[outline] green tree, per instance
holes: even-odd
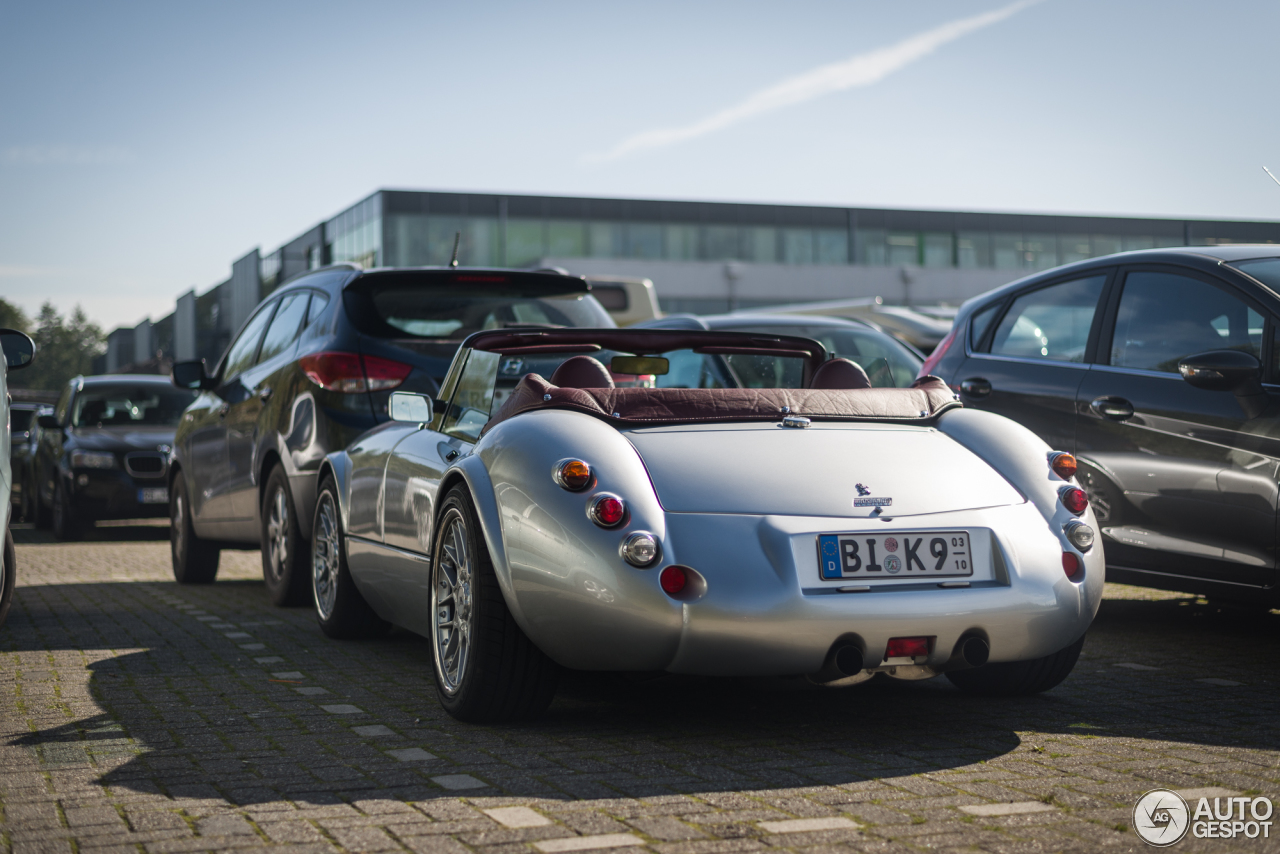
[[[34,332],[30,333],[36,345],[36,356],[29,368],[11,375],[11,384],[15,387],[51,390],[60,390],[68,380],[79,374],[92,373],[92,360],[104,350],[105,337],[100,327],[90,322],[78,304],[67,318],[59,314],[51,303],[47,302],[42,305],[35,322]]]
[[[0,297],[0,328],[14,329],[25,332],[29,332],[30,322],[26,315],[20,308]]]

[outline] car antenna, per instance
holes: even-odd
[[[1262,166],[1263,170],[1280,186],[1280,181],[1266,166]]]
[[[459,230],[455,235],[455,239],[451,259],[449,266],[457,268],[459,263],[458,258],[461,234]]]

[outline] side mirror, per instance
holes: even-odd
[[[51,414],[42,414],[37,417],[37,424],[43,429],[57,430],[61,427],[56,416]]]
[[[1258,359],[1251,354],[1236,350],[1215,350],[1188,356],[1179,361],[1178,370],[1186,382],[1196,388],[1212,391],[1231,391],[1239,395],[1262,394],[1261,377],[1261,365]]]
[[[175,362],[172,366],[170,375],[172,383],[179,388],[196,391],[213,387],[212,379],[205,373],[205,364],[203,360],[193,360],[189,361]]]
[[[392,392],[389,397],[388,412],[390,417],[393,421],[425,424],[430,422],[433,418],[433,409],[431,399],[423,395],[406,392]]]
[[[32,339],[24,333],[16,330],[4,328],[0,330],[0,348],[3,352],[8,370],[16,370],[25,367],[31,363],[35,354],[35,345]]]

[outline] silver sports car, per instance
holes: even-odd
[[[367,636],[397,624],[431,639],[440,702],[460,720],[512,719],[537,714],[551,701],[560,668],[718,675],[792,675],[836,687],[881,676],[922,680],[942,673],[963,690],[1003,695],[1041,692],[1062,682],[1074,665],[1104,588],[1104,561],[1087,498],[1074,479],[1075,460],[1004,417],[963,408],[943,382],[926,376],[909,388],[873,388],[858,363],[828,356],[820,343],[806,338],[696,330],[513,329],[478,332],[462,344],[437,400],[411,394],[392,395],[389,421],[325,459],[313,534],[313,594],[320,627],[331,637]]]

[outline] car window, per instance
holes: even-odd
[[[764,326],[742,326],[720,327],[728,330],[803,337],[819,341],[833,357],[850,359],[862,367],[867,374],[873,387],[910,387],[922,365],[922,360],[900,343],[886,334],[871,329],[831,325],[773,324]],[[794,387],[800,384],[803,366],[797,364],[788,370],[801,370],[800,374],[788,373],[776,387]],[[731,364],[738,365],[732,360],[742,357],[730,357]]]
[[[996,328],[990,352],[995,355],[1073,362],[1083,362],[1089,334],[1106,278],[1104,274],[1061,283],[1027,293],[1016,298]]]
[[[35,410],[11,408],[10,412],[11,428],[13,434],[23,433],[29,430],[35,415]]]
[[[723,363],[713,355],[695,353],[691,350],[679,350],[664,354],[669,361],[668,374],[654,376],[654,384],[656,388],[716,389],[729,387],[736,385],[726,377]]]
[[[1212,350],[1232,349],[1244,351],[1260,358],[1263,327],[1263,317],[1226,290],[1202,280],[1171,273],[1140,271],[1127,274],[1120,301],[1111,348],[1110,365],[1177,374],[1179,361],[1186,356]]]
[[[297,337],[302,327],[302,322],[307,312],[308,298],[309,294],[304,291],[283,296],[263,340],[257,363],[263,363],[287,349]]]
[[[177,426],[184,409],[196,398],[193,392],[156,384],[140,385],[96,385],[85,388],[76,396],[70,425],[76,427],[145,426]]]
[[[55,407],[55,415],[59,423],[63,425],[67,423],[67,419],[70,401],[72,394],[73,384],[68,384],[63,390]]]
[[[974,314],[970,323],[970,347],[975,350],[978,348],[987,330],[1001,307],[1003,303],[999,301],[981,310]]]
[[[315,323],[329,303],[329,298],[327,294],[318,292],[314,292],[311,299],[310,306],[308,310],[306,325],[309,326]]]
[[[235,378],[245,369],[252,365],[258,348],[258,343],[274,309],[274,301],[262,307],[252,318],[241,334],[232,345],[228,352],[222,377],[224,381]]]
[[[385,338],[416,338],[457,343],[475,331],[534,324],[573,327],[607,327],[616,325],[594,298],[584,294],[538,298],[487,293],[466,293],[455,288],[445,289],[393,282],[372,282],[368,286],[346,290],[344,297],[355,324],[365,333]]]
[[[442,429],[445,434],[473,442],[477,441],[481,430],[488,421],[493,401],[500,354],[481,351],[472,351],[463,370]]]

